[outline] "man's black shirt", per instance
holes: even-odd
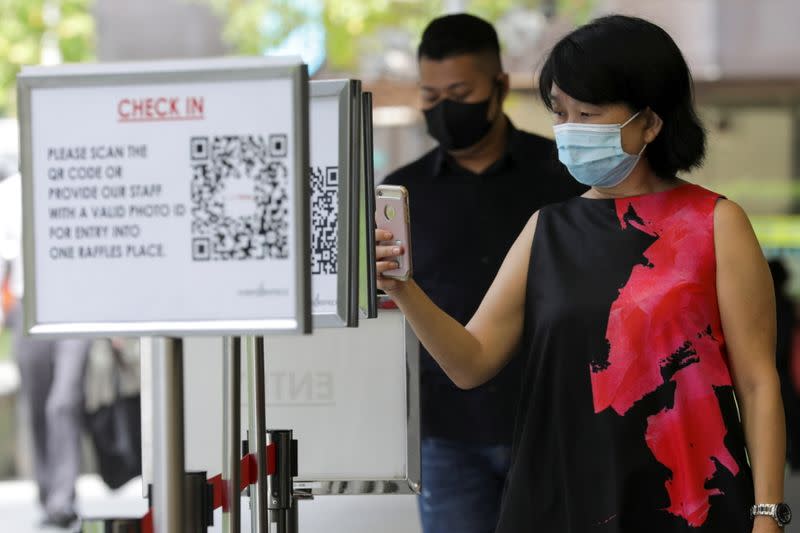
[[[509,120],[508,142],[503,157],[481,174],[475,174],[459,166],[444,150],[437,148],[387,177],[383,183],[407,187],[409,194],[414,279],[430,298],[447,313],[463,324],[467,323],[479,306],[511,246],[534,212],[545,205],[562,201],[582,193],[586,189],[572,179],[558,160],[553,141],[515,129]],[[422,437],[435,437],[484,444],[510,444],[520,385],[521,358],[515,357],[498,376],[477,389],[462,391],[455,386],[423,347],[421,351],[422,411]]]

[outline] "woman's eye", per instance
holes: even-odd
[[[582,118],[587,118],[593,116],[593,114],[588,112],[581,112],[580,114]]]
[[[552,112],[554,116],[562,118],[565,116],[565,113],[561,111],[555,111],[555,110]]]

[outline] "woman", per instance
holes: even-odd
[[[380,277],[379,287],[391,295],[427,349],[458,387],[473,388],[493,377],[517,352],[526,359],[511,468],[497,531],[556,533],[775,532],[790,514],[783,502],[784,423],[774,359],[775,306],[769,271],[745,214],[736,204],[675,176],[701,164],[706,137],[692,106],[691,77],[679,49],[662,29],[641,19],[612,15],[575,30],[556,45],[541,70],[540,91],[553,116],[559,157],[576,179],[592,187],[585,195],[536,212],[512,248],[477,313],[465,328],[434,306],[413,281],[401,282]],[[400,247],[377,247],[379,273],[394,268]],[[393,236],[378,229],[377,240],[390,241]],[[770,505],[759,509],[754,520],[750,515],[753,504]]]

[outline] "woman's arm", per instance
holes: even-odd
[[[720,313],[728,350],[734,384],[739,402],[749,456],[753,472],[756,503],[770,504],[783,502],[785,455],[785,421],[775,360],[776,318],[774,289],[768,267],[748,219],[743,210],[733,202],[723,200],[718,203],[715,213],[715,248],[717,260],[717,284]],[[781,531],[770,517],[757,517],[753,531],[762,532]]]
[[[453,382],[458,386],[465,389],[476,387],[486,382],[499,372],[518,349],[522,333],[529,258],[538,214],[534,214],[508,253],[493,283],[475,314],[466,327],[462,325],[438,308],[413,281],[401,282],[379,277],[379,287],[390,295],[404,314],[421,342]],[[378,246],[377,253],[379,274],[398,267],[391,259],[399,254],[391,248]],[[379,242],[391,240],[392,236],[378,229],[375,236]]]

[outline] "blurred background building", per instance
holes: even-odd
[[[688,178],[722,193],[746,207],[767,257],[784,259],[790,273],[790,293],[800,301],[800,55],[797,34],[800,12],[799,0],[156,0],[6,0],[0,4],[0,179],[16,169],[18,144],[15,114],[15,76],[21,64],[137,60],[228,55],[301,54],[316,79],[350,77],[362,79],[375,98],[375,163],[378,179],[432,147],[416,103],[416,48],[421,31],[430,19],[447,12],[468,11],[495,22],[503,44],[505,68],[511,73],[513,90],[505,109],[517,126],[552,137],[551,118],[537,96],[534,74],[547,50],[567,31],[599,14],[618,12],[646,17],[664,27],[682,48],[695,77],[697,102],[709,134],[709,151],[705,167]],[[16,447],[13,396],[17,383],[12,374],[0,372],[0,478],[27,474],[24,460],[14,459]],[[0,335],[0,364],[10,368],[7,334]]]
[[[477,0],[140,0],[7,0],[0,21],[0,116],[14,116],[14,76],[19,65],[68,61],[114,61],[245,54],[301,53],[315,78],[358,77],[375,93],[377,127],[376,160],[379,177],[429,146],[416,106],[416,47],[421,30],[432,17],[451,11],[469,11],[495,22],[503,43],[506,69],[511,73],[515,90],[507,110],[518,125],[550,136],[550,119],[534,93],[534,73],[548,49],[565,32],[596,15],[619,11],[649,18],[669,31],[686,55],[697,82],[697,100],[711,136],[709,156],[705,168],[692,178],[740,200],[752,215],[787,215],[800,210],[800,166],[798,120],[800,101],[800,55],[796,50],[796,26],[800,19],[800,4],[795,0]],[[1,137],[4,153],[15,151],[15,144]]]

